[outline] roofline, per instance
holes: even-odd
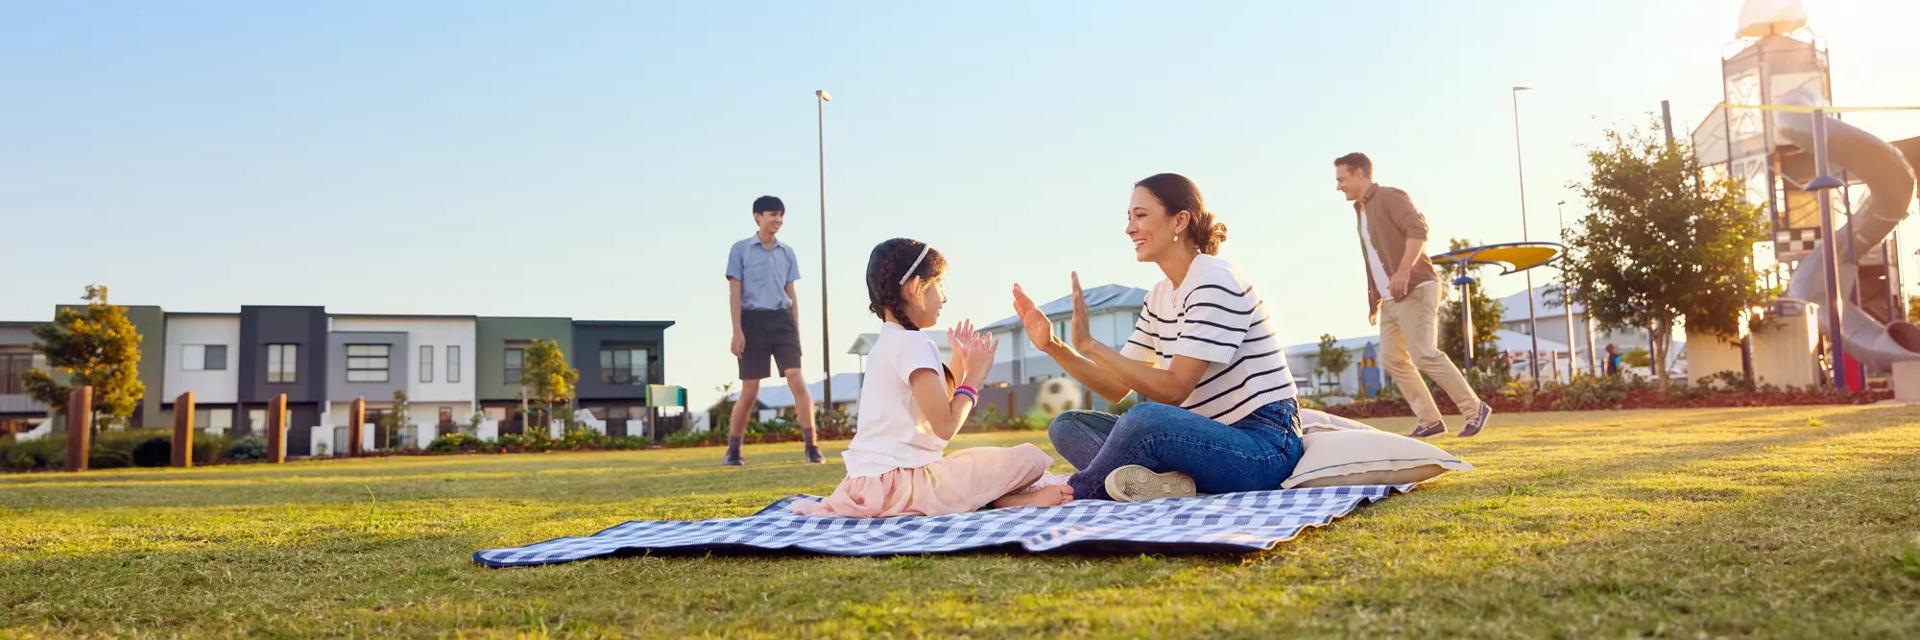
[[[182,317],[237,317],[241,314],[237,312],[165,312],[166,317],[173,317],[177,316]]]
[[[664,328],[673,326],[676,321],[646,320],[573,320],[574,324],[578,326],[613,327]]]
[[[358,313],[334,313],[329,315],[334,318],[388,318],[411,319],[455,319],[476,320],[479,316],[468,314],[406,314]]]

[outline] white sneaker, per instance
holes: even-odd
[[[1198,492],[1192,476],[1179,472],[1156,473],[1141,465],[1126,465],[1116,469],[1107,476],[1104,482],[1105,489],[1113,500],[1124,502],[1137,502],[1165,498],[1194,497]]]

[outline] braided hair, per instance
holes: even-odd
[[[909,276],[908,271],[922,250],[926,248],[926,255],[910,274],[929,281],[945,274],[946,266],[943,256],[923,242],[904,238],[895,238],[880,243],[871,251],[866,274],[870,311],[884,320],[890,312],[904,329],[919,330],[905,311],[905,299],[902,293],[902,279]]]

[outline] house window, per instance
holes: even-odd
[[[381,344],[350,344],[346,346],[347,362],[347,382],[381,383],[390,381],[390,365],[391,345]]]
[[[521,381],[525,350],[518,348],[510,348],[505,351],[505,358],[504,383],[509,384],[519,384]]]
[[[268,344],[267,349],[268,364],[267,369],[267,383],[297,383],[298,345],[294,344]]]
[[[643,386],[647,384],[647,369],[648,351],[644,349],[619,348],[621,349],[602,349],[600,353],[601,383],[620,385]]]
[[[196,424],[200,425],[204,432],[218,434],[227,432],[232,426],[233,410],[229,408],[196,408],[194,418]]]
[[[483,410],[486,419],[497,423],[505,421],[507,416],[505,408],[499,407],[488,407]]]
[[[6,354],[0,356],[0,394],[17,395],[26,393],[21,378],[22,374],[33,368],[34,358],[32,354]]]
[[[438,420],[437,425],[442,426],[450,425],[454,424],[452,411],[452,407],[440,407],[438,410]]]
[[[447,370],[446,381],[452,383],[459,383],[461,380],[460,372],[461,366],[461,346],[447,346]]]
[[[205,345],[189,344],[182,346],[181,364],[184,371],[224,370],[228,369],[226,359],[227,345]]]
[[[425,383],[429,383],[433,382],[433,374],[434,368],[433,361],[434,351],[432,346],[428,345],[424,345],[420,347],[420,362],[417,366],[419,372],[419,382]]]
[[[256,433],[264,433],[269,426],[267,423],[267,411],[264,409],[256,409],[248,411],[248,431]]]

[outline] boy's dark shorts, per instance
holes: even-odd
[[[797,327],[791,310],[742,310],[741,323],[745,341],[745,347],[739,359],[739,375],[741,380],[758,380],[773,376],[775,371],[769,369],[770,360],[777,364],[779,373],[801,367],[801,351]]]

